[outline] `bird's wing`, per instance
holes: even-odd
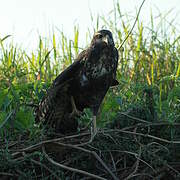
[[[75,78],[75,74],[82,68],[86,54],[86,50],[85,50],[81,52],[76,60],[69,66],[59,75],[56,78],[53,83],[53,86],[58,86],[63,83],[71,79],[74,79]]]
[[[55,127],[57,131],[58,129],[62,132],[65,132],[67,128],[65,129],[63,125],[66,119],[65,115],[66,116],[69,110],[71,110],[71,104],[69,96],[67,92],[67,90],[69,87],[69,81],[67,81],[57,86],[51,87],[46,94],[39,104],[38,108],[35,111],[36,115],[35,119],[36,123],[42,122],[43,124],[48,126],[51,127]],[[69,123],[71,122],[69,119]],[[72,121],[74,121],[73,118]]]
[[[44,97],[39,104],[38,108],[35,110],[36,118],[35,118],[37,123],[38,122],[43,121],[44,124],[49,124],[53,125],[54,124],[59,128],[60,125],[63,120],[65,120],[64,116],[68,114],[69,112],[67,111],[71,110],[71,104],[69,95],[68,90],[71,85],[72,80],[74,79],[76,75],[82,67],[83,63],[84,53],[83,51],[78,57],[75,62],[62,72],[54,81],[52,85],[47,92],[47,93]]]

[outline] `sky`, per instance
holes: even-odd
[[[114,6],[113,0],[0,0],[1,7],[0,14],[0,39],[7,35],[12,35],[11,39],[14,43],[19,45],[26,49],[32,49],[37,47],[39,34],[40,35],[47,38],[52,35],[52,31],[63,31],[70,39],[73,35],[74,25],[78,25],[80,30],[80,39],[85,39],[85,32],[87,32],[87,28],[91,26],[92,24],[90,16],[90,12],[92,13],[94,18],[98,15],[102,15],[109,16],[109,13],[113,10]],[[167,17],[169,21],[175,19],[174,24],[175,26],[180,27],[180,0],[146,0],[141,12],[140,15],[141,20],[145,22],[150,22],[150,12],[152,11],[155,22],[160,12],[164,14],[171,10],[171,13]],[[126,13],[131,15],[132,17],[136,17],[137,10],[143,0],[119,0],[120,6],[122,13]]]

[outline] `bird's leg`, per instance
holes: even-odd
[[[91,123],[92,121],[91,128],[91,137],[90,142],[92,142],[97,133],[98,130],[97,129],[96,121],[99,108],[99,106],[101,105],[97,104],[93,106],[92,105],[91,110],[93,114],[92,120]]]
[[[80,116],[82,113],[82,112],[78,110],[75,104],[75,102],[73,96],[71,96],[71,102],[72,108],[72,112],[69,116],[70,118],[76,115]]]
[[[92,130],[92,134],[96,134],[97,132],[96,119],[96,115],[93,115],[93,121]]]
[[[96,115],[93,115],[92,123],[91,130],[91,140],[89,141],[92,141],[96,135],[97,133],[96,119]]]

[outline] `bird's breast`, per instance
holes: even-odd
[[[86,76],[91,78],[92,79],[96,79],[100,77],[111,75],[113,67],[114,66],[112,62],[112,58],[104,55],[102,56],[101,56],[97,62],[93,63],[89,63],[88,67],[87,65]]]
[[[80,78],[80,86],[83,87],[88,85],[89,81],[86,75],[85,76],[84,72]]]

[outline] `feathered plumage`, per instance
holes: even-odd
[[[47,94],[43,99],[40,104],[37,110],[37,114],[36,119],[40,120],[42,119],[48,124],[52,124],[58,130],[63,133],[70,132],[77,129],[78,124],[76,119],[74,115],[79,113],[77,111],[83,111],[84,108],[90,108],[95,118],[97,114],[102,101],[110,86],[118,85],[118,81],[116,79],[116,73],[118,62],[118,52],[114,45],[113,37],[111,32],[107,30],[102,30],[95,33],[95,34],[89,47],[85,50],[80,53],[76,61],[61,73],[54,81]],[[94,132],[96,123],[94,118]]]

